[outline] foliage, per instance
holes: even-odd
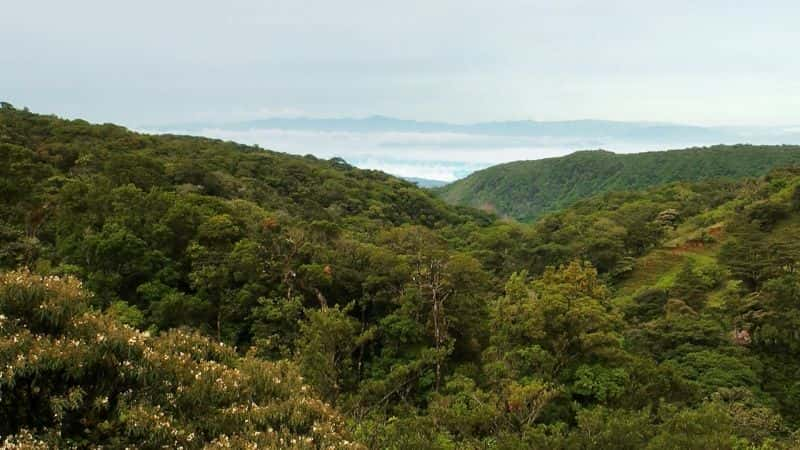
[[[556,183],[545,186],[560,199],[532,225],[446,204],[431,193],[380,172],[359,170],[341,161],[292,156],[210,139],[136,134],[119,127],[38,115],[3,104],[0,108],[0,404],[0,434],[6,447],[269,448],[357,447],[403,449],[796,448],[800,423],[799,302],[800,169],[783,168],[756,179],[704,179],[758,173],[795,157],[794,148],[725,147],[629,156],[587,153],[541,163],[576,187],[565,195]],[[507,190],[520,210],[547,197]],[[684,178],[704,181],[656,184]]]
[[[604,192],[634,190],[677,181],[698,181],[719,178],[740,178],[764,175],[773,168],[800,163],[800,149],[796,146],[757,146],[743,145],[727,146],[720,145],[712,147],[630,154],[617,154],[606,151],[581,151],[562,157],[506,163],[476,172],[467,177],[437,189],[440,196],[451,203],[482,208],[523,221],[532,221],[549,212],[564,208],[580,200]]]
[[[233,349],[188,331],[174,331],[151,337],[91,308],[90,297],[75,278],[40,277],[24,270],[0,275],[0,361],[4,369],[0,378],[1,408],[0,433],[9,440],[31,441],[30,432],[47,447],[98,446],[150,448],[177,447],[189,448],[238,446],[242,442],[272,448],[314,448],[332,446],[338,448],[358,448],[347,441],[341,418],[325,403],[316,398],[292,365],[286,362],[268,362],[237,355]]]

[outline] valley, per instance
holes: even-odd
[[[0,114],[0,435],[10,448],[164,448],[189,448],[590,449],[797,449],[800,373],[798,340],[800,183],[797,147],[726,146],[636,155],[585,152],[558,159],[498,166],[433,191],[381,172],[355,168],[342,160],[290,155],[208,138],[137,133],[118,126],[38,114],[3,103]],[[493,204],[497,214],[469,207],[475,202]]]

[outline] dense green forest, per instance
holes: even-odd
[[[577,152],[567,156],[529,161],[521,161],[498,165],[474,173],[465,178],[437,189],[437,193],[449,203],[474,207],[493,212],[499,215],[529,222],[539,218],[543,215],[566,207],[578,200],[605,192],[640,189],[677,181],[697,181],[719,178],[730,178],[734,179],[764,175],[771,169],[800,163],[800,146],[761,146],[743,145],[727,146],[720,145],[712,147],[630,154],[617,154],[602,150]]]
[[[785,167],[758,178],[674,182],[642,190],[607,192],[522,224],[468,208],[450,206],[426,190],[382,173],[356,169],[341,161],[292,156],[222,141],[182,136],[138,134],[113,125],[98,125],[35,114],[3,103],[0,112],[0,436],[8,448],[134,448],[617,449],[787,449],[800,447],[800,241],[800,169]],[[699,167],[712,150],[696,150]]]

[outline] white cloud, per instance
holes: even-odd
[[[267,129],[233,130],[221,128],[202,129],[199,133],[170,130],[175,133],[194,134],[260,146],[266,149],[301,155],[310,154],[323,158],[341,157],[357,167],[380,170],[400,176],[428,178],[446,181],[451,181],[488,166],[511,161],[537,159],[566,155],[576,150],[600,148],[599,145],[579,145],[575,140],[561,141],[550,139],[529,139],[456,133],[392,132],[334,132]],[[616,143],[601,146],[608,150],[625,152],[666,149],[669,145]]]

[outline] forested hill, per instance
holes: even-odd
[[[524,221],[533,221],[544,213],[565,207],[580,199],[603,192],[638,189],[675,181],[695,181],[720,177],[735,178],[763,175],[772,168],[800,163],[800,146],[765,146],[735,145],[630,154],[617,154],[606,151],[582,151],[563,157],[507,163],[487,168],[439,189],[439,196],[453,204],[472,206]]]
[[[450,206],[423,189],[381,173],[356,169],[339,160],[323,161],[207,139],[136,134],[114,125],[96,125],[35,114],[4,105],[0,109],[0,440],[4,448],[91,448],[450,449],[786,450],[800,448],[800,345],[798,341],[800,290],[800,169],[777,169],[760,178],[672,183],[638,191],[610,192],[579,201],[532,224],[498,220],[476,210]]]
[[[158,189],[225,199],[243,199],[307,220],[336,220],[355,217],[378,223],[412,223],[428,225],[462,222],[468,217],[479,217],[474,211],[449,207],[411,183],[378,171],[356,169],[340,159],[321,160],[309,155],[301,157],[218,140],[185,136],[139,134],[111,124],[93,125],[81,120],[68,121],[18,110],[7,104],[0,111],[0,142],[3,146],[3,163],[9,165],[5,170],[29,170],[23,184],[13,183],[11,178],[3,178],[5,194],[14,198],[25,196],[27,189],[36,188],[38,182],[50,177],[51,190],[68,180],[102,177],[108,188],[131,185],[143,190]]]

